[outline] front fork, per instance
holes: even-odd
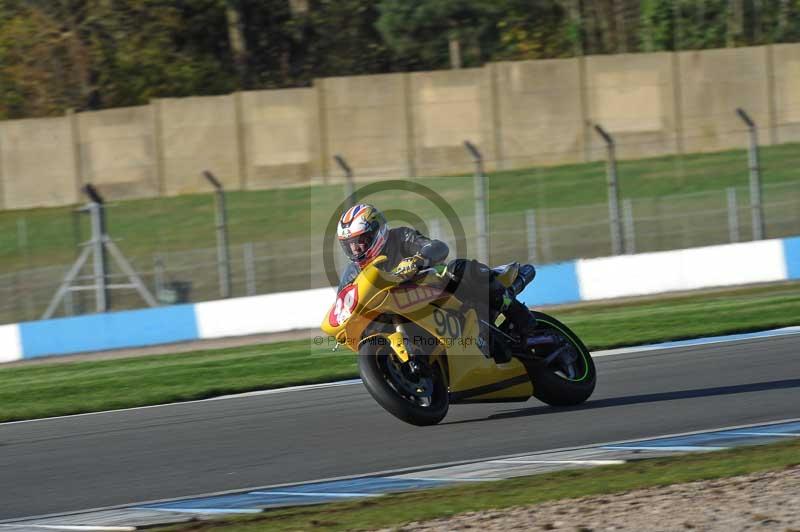
[[[404,325],[396,316],[394,322],[395,332],[391,333],[387,337],[394,352],[398,359],[403,363],[405,363],[409,361],[411,357],[406,345],[406,333]]]
[[[412,356],[407,347],[407,333],[404,321],[398,316],[394,316],[393,323],[396,331],[388,335],[390,343],[396,357],[401,363],[403,367],[403,371],[407,373],[407,377],[413,380],[423,377],[430,377],[430,369],[425,359],[426,357],[419,358]]]

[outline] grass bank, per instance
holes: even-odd
[[[258,530],[315,530],[326,531],[375,529],[386,527],[400,527],[405,523],[447,517],[465,512],[533,505],[549,501],[596,495],[605,495],[631,490],[687,482],[722,478],[751,473],[783,469],[800,464],[800,439],[789,442],[668,458],[644,460],[616,466],[606,466],[583,470],[564,471],[500,481],[456,486],[388,496],[362,501],[270,511],[252,516],[204,522],[196,522],[157,529],[172,532],[215,530],[230,532],[246,532]]]
[[[164,198],[119,201],[109,198],[109,230],[130,257],[143,257],[150,264],[153,253],[215,246],[214,198],[210,193]],[[230,239],[232,244],[292,238],[306,239],[322,220],[317,220],[309,213],[330,211],[344,194],[341,186],[316,186],[286,189],[229,192],[227,197]],[[620,188],[625,198],[643,198],[667,195],[719,191],[720,202],[726,187],[740,187],[741,201],[746,202],[747,155],[744,149],[712,153],[657,157],[619,162]],[[489,210],[491,214],[521,212],[527,209],[570,207],[604,203],[606,196],[605,162],[533,168],[491,173],[489,181]],[[87,239],[88,232],[87,219],[74,223],[71,207],[0,211],[0,270],[6,271],[68,263],[75,259],[76,240]],[[797,182],[798,143],[762,147],[761,155],[764,185]],[[466,212],[472,212],[471,177],[462,180],[451,178],[426,178],[422,182],[435,189],[457,208],[463,204]],[[417,197],[409,199],[414,207],[421,208]],[[701,198],[695,208],[702,208],[705,200]]]
[[[308,340],[168,355],[126,358],[113,360],[42,364],[0,368],[0,422],[206,398],[225,394],[344,379],[357,376],[355,355],[342,349],[334,354],[327,345],[318,346]],[[795,325],[800,325],[800,294],[797,283],[623,303],[585,306],[553,311],[554,315],[573,328],[591,349],[595,349]]]

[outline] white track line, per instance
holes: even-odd
[[[457,477],[451,478],[429,477],[411,477],[403,475],[402,478],[404,479],[411,480],[441,482],[481,482],[490,481],[505,480],[505,477],[492,477],[470,478]]]
[[[748,436],[759,436],[782,437],[796,437],[800,436],[800,433],[786,433],[764,432],[734,432],[730,435],[737,436],[741,435]]]
[[[683,446],[645,446],[625,445],[613,446],[602,446],[601,449],[608,450],[633,451],[655,451],[678,452],[688,452],[711,451],[725,450],[729,447],[709,446],[693,446],[689,445]]]
[[[206,514],[210,515],[221,514],[250,514],[261,513],[264,511],[260,508],[246,509],[204,509],[182,508],[140,508],[134,507],[133,510],[140,510],[162,512],[187,513],[204,515]]]
[[[592,352],[592,358],[635,353],[648,354],[652,351],[656,351],[680,348],[693,347],[701,345],[710,345],[740,341],[779,337],[800,334],[800,327],[795,326],[765,331],[761,331],[753,333],[744,333],[713,337],[684,340],[628,347]]]
[[[304,492],[282,491],[254,491],[247,494],[272,496],[273,495],[288,496],[313,497],[347,498],[354,497],[379,497],[384,494],[366,493],[334,493]]]
[[[403,476],[408,479],[415,480],[480,482],[487,480],[502,480],[502,478],[483,478],[477,479],[463,478],[444,479],[419,476],[411,477],[411,475],[453,466],[473,464],[494,460],[521,458],[533,455],[555,453],[587,449],[606,448],[610,446],[644,442],[654,440],[742,429],[800,422],[800,418],[790,418],[775,421],[738,425],[680,433],[676,433],[580,446],[565,447],[534,452],[526,452],[482,458],[437,463],[361,474],[332,477],[301,482],[291,482],[272,485],[247,487],[181,497],[159,499],[115,506],[101,507],[59,514],[46,514],[3,521],[0,526],[20,526],[17,523],[40,519],[52,518],[103,511],[128,509],[141,510],[158,510],[154,508],[145,508],[145,506],[182,501],[192,498],[203,498],[234,494],[241,494],[257,491],[266,491],[279,488],[292,488],[303,485],[371,477]],[[661,450],[656,448],[647,448],[651,450]],[[702,449],[713,449],[706,447]]]
[[[60,416],[0,423],[0,426],[25,423],[31,423],[83,416],[88,416],[147,409],[231,399],[235,399],[266,395],[280,394],[361,384],[360,378],[341,381],[288,387],[221,396],[205,399],[144,406]],[[777,337],[796,334],[800,334],[800,327],[788,327],[774,330],[751,333],[755,336],[743,338],[739,335],[726,336],[703,339],[688,340],[685,342],[695,342],[690,344],[673,345],[673,343],[655,344],[592,352],[592,358],[635,353],[650,354],[649,351],[657,351],[682,347],[688,347],[744,340]]]
[[[491,460],[486,462],[491,463],[514,464],[524,465],[529,464],[565,464],[588,465],[616,465],[625,464],[626,460],[519,460],[509,459],[507,460]]]
[[[314,384],[264,390],[231,395],[221,396],[198,400],[182,401],[160,404],[84,413],[27,420],[23,420],[0,423],[0,426],[47,421],[62,419],[106,414],[141,410],[198,403],[228,399],[236,399],[262,395],[280,394],[313,389],[321,389],[345,386],[362,383],[360,379],[353,379],[351,380],[339,381],[327,383]]]
[[[99,526],[77,525],[49,525],[29,524],[25,523],[24,528],[32,528],[54,530],[83,531],[116,532],[125,532],[136,531],[137,527],[123,526]],[[15,527],[19,529],[20,525],[14,524],[0,524],[0,527]]]

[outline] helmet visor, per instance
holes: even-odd
[[[376,234],[376,230],[369,230],[359,235],[345,239],[340,239],[340,244],[341,244],[345,254],[348,258],[355,261],[363,259],[369,251],[375,240]]]

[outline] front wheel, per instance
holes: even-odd
[[[588,349],[574,332],[558,320],[544,313],[532,311],[537,321],[536,335],[551,340],[536,349],[537,360],[526,363],[533,382],[534,396],[543,402],[553,406],[570,406],[582,403],[590,397],[596,385],[596,369]]]
[[[383,408],[396,417],[408,423],[419,426],[435,425],[446,416],[449,406],[449,397],[444,377],[438,364],[430,366],[420,359],[421,372],[411,372],[408,363],[404,364],[396,358],[387,342],[374,342],[366,341],[359,349],[358,366],[363,382],[369,393]]]

